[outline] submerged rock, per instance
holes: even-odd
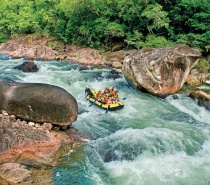
[[[123,64],[122,71],[128,83],[133,87],[137,89],[145,90],[150,93],[158,96],[163,97],[175,93],[180,90],[184,83],[185,83],[189,73],[193,66],[197,64],[201,55],[199,51],[192,48],[186,45],[176,45],[171,47],[161,48],[154,48],[142,49],[138,51],[132,55],[126,57]]]
[[[37,72],[39,70],[37,66],[34,62],[33,60],[29,60],[27,61],[22,64],[15,67],[13,68],[15,69],[22,70],[20,71],[27,72]]]

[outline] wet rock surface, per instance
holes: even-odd
[[[37,72],[39,70],[37,66],[34,62],[33,60],[29,60],[27,61],[22,64],[15,67],[13,68],[19,70],[20,70],[24,72]]]

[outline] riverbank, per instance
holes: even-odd
[[[118,69],[122,68],[123,61],[126,55],[131,54],[137,50],[126,50],[128,51],[121,50],[123,46],[122,43],[118,43],[114,44],[110,51],[91,49],[93,48],[83,47],[72,45],[66,44],[52,37],[47,37],[39,35],[33,35],[12,35],[8,42],[0,44],[0,54],[8,54],[13,59],[22,58],[36,60],[51,60],[66,61],[70,63],[78,63],[84,65],[89,65],[106,67],[110,67]]]
[[[99,53],[103,51],[100,51],[89,48],[84,48],[73,45],[67,45],[60,41],[52,37],[45,37],[40,35],[36,35],[32,34],[34,35],[13,35],[9,40],[9,41],[0,45],[0,53],[3,54],[7,54],[11,55],[12,58],[19,58],[24,57],[32,59],[53,60],[64,60],[75,61],[86,64],[103,64],[103,58],[101,54]]]
[[[102,65],[103,63],[103,56],[100,54],[104,51],[100,51],[89,48],[84,48],[73,45],[67,45],[60,41],[55,39],[55,38],[46,37],[39,35],[13,35],[9,40],[9,41],[0,45],[0,53],[3,54],[7,54],[11,55],[12,58],[19,58],[24,57],[32,59],[51,60],[60,60],[73,61],[82,63],[87,64],[95,64]]]
[[[53,166],[56,166],[58,162],[60,157],[67,153],[69,150],[73,150],[86,143],[81,139],[77,130],[73,128],[70,128],[64,132],[65,131],[58,131],[59,127],[54,127],[48,123],[42,124],[31,122],[27,122],[23,120],[18,119],[13,115],[8,115],[7,111],[3,111],[0,115],[0,139],[1,143],[0,148],[0,182],[2,182],[14,184],[18,183],[25,184],[33,184],[49,182],[52,177],[53,173],[49,171],[51,171]],[[42,176],[39,174],[43,174]]]

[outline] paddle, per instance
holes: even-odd
[[[108,106],[106,110],[106,112],[107,114],[110,106]]]
[[[96,98],[95,101],[90,104],[89,107],[91,107],[97,100]]]
[[[121,99],[124,100],[126,100],[126,98]]]

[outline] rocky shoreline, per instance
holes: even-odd
[[[72,128],[70,128],[64,132],[65,131],[60,131],[58,127],[53,127],[50,123],[46,123],[40,124],[41,123],[28,122],[21,120],[17,118],[13,115],[8,115],[7,111],[3,111],[0,115],[0,144],[0,182],[3,182],[11,184],[35,184],[44,180],[50,181],[51,177],[43,179],[43,176],[38,177],[38,179],[36,174],[40,171],[46,171],[49,176],[50,168],[56,165],[59,158],[71,149],[72,150],[77,148],[86,143],[79,135],[78,131]]]
[[[82,65],[102,66],[105,67],[121,68],[123,63],[124,57],[130,53],[137,51],[133,50],[126,51],[120,50],[122,48],[122,44],[118,43],[114,45],[111,51],[98,50],[86,47],[81,47],[74,45],[68,45],[54,38],[45,37],[40,35],[13,35],[7,43],[0,44],[0,54],[5,54],[9,55],[12,59],[23,58],[27,60],[31,59],[34,60],[51,60],[66,61],[70,63],[78,63]]]

